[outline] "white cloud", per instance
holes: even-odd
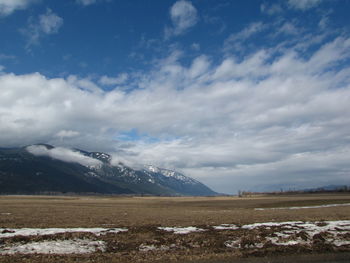
[[[263,3],[260,7],[261,12],[266,14],[271,15],[277,14],[283,12],[283,10],[281,6],[277,3],[273,4]]]
[[[2,54],[0,54],[0,60],[12,60],[16,59],[16,56],[12,55]]]
[[[81,79],[74,75],[70,75],[67,79],[67,83],[72,87],[76,87],[82,90],[90,91],[91,92],[100,93],[101,91],[101,90],[94,82],[89,79]]]
[[[173,6],[171,7],[170,12],[170,16],[173,24],[173,28],[168,28],[166,32],[166,36],[174,35],[178,35],[182,34],[195,25],[196,25],[199,19],[198,17],[196,8],[193,6],[191,2],[184,0],[180,0],[176,2],[175,2]]]
[[[329,23],[329,17],[326,15],[324,15],[320,20],[318,24],[321,29],[326,29]]]
[[[46,34],[52,34],[57,33],[59,29],[63,24],[63,19],[54,13],[53,13],[51,9],[48,9],[46,13],[39,16],[39,27],[42,32]]]
[[[261,22],[254,22],[256,23],[252,23],[247,27],[245,28],[236,35],[236,38],[239,40],[243,40],[247,39],[253,35],[257,33],[262,31],[265,27],[263,23]]]
[[[126,82],[128,78],[128,74],[126,73],[122,73],[117,76],[118,77],[113,77],[103,76],[99,79],[99,83],[102,85],[118,85],[122,84]]]
[[[318,5],[323,1],[321,0],[288,0],[288,4],[290,8],[296,9],[304,11],[314,7]]]
[[[15,11],[16,10],[24,9],[27,8],[28,5],[34,1],[28,0],[0,0],[0,16],[4,16],[9,15]]]
[[[243,49],[244,44],[243,43],[250,38],[255,35],[265,30],[267,26],[264,23],[260,22],[255,22],[250,24],[237,33],[232,34],[225,40],[224,45],[224,51],[228,51],[232,49],[239,50]]]
[[[34,44],[38,44],[40,39],[41,38],[45,35],[56,34],[60,28],[63,24],[63,18],[59,17],[57,14],[53,13],[51,9],[47,9],[46,13],[39,16],[37,20],[33,21],[33,18],[29,23],[28,28],[21,31],[28,37],[28,40],[27,47],[29,47]]]
[[[208,72],[208,70],[210,66],[210,64],[209,60],[206,56],[202,55],[194,59],[191,66],[188,71],[190,79],[191,78],[196,78]]]
[[[191,45],[191,49],[195,51],[199,51],[200,49],[200,44],[198,43],[194,43]]]
[[[65,162],[69,162],[78,163],[84,166],[89,167],[97,167],[103,164],[102,163],[102,162],[98,160],[84,155],[77,151],[72,150],[70,149],[59,147],[54,148],[50,149],[42,145],[31,145],[26,148],[27,151],[34,155],[39,156],[47,156],[54,159],[60,160]]]
[[[126,157],[126,158],[122,155],[114,153],[111,157],[111,161],[110,161],[113,166],[119,166],[121,163],[123,166],[127,166],[137,170],[141,170],[144,169],[144,164],[142,163],[138,160],[134,160],[131,158]]]
[[[277,33],[282,34],[296,35],[298,34],[298,30],[294,24],[290,22],[285,22],[280,28],[277,32]]]

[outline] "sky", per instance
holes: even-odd
[[[199,180],[218,192],[235,193],[239,190],[259,191],[316,187],[332,184],[350,184],[350,0],[250,0],[132,0],[0,0],[0,147],[13,147],[45,142],[60,147],[76,147],[86,150],[107,152],[128,165],[151,164],[179,171]]]

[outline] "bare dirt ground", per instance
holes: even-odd
[[[0,253],[15,246],[28,249],[28,244],[45,246],[54,242],[58,246],[62,240],[75,241],[81,240],[104,243],[104,248],[96,247],[95,252],[83,254],[24,254],[16,253],[0,255],[0,262],[206,262],[255,262],[256,257],[261,262],[297,262],[283,258],[279,261],[272,261],[275,256],[292,258],[304,253],[310,260],[320,258],[324,260],[329,257],[329,261],[311,261],[309,262],[344,262],[342,258],[350,258],[350,232],[338,226],[315,233],[306,229],[304,224],[297,229],[291,224],[245,228],[247,224],[269,222],[288,222],[292,221],[311,222],[312,227],[323,227],[329,225],[328,221],[350,220],[350,205],[313,208],[304,207],[350,203],[350,194],[306,194],[308,195],[235,197],[114,197],[72,196],[68,197],[46,196],[0,196],[0,229],[4,236],[0,238]],[[16,235],[4,237],[6,233],[16,232],[10,229],[37,228],[78,228],[126,228],[127,232],[103,234],[99,236],[88,232],[64,233],[30,236]],[[158,227],[191,227],[204,230],[185,234],[179,234],[162,230]],[[238,228],[218,230],[213,227],[227,223]],[[303,207],[303,209],[276,209],[274,208]],[[321,258],[318,253],[327,253]],[[294,232],[288,233],[291,228]]]

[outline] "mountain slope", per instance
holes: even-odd
[[[175,171],[170,170],[149,165],[150,166],[146,166],[144,171],[153,175],[153,176],[159,183],[185,195],[215,195],[216,193],[206,186],[198,181]]]
[[[77,149],[73,150],[41,144],[26,147],[9,149],[4,148],[0,148],[0,193],[5,194],[29,194],[54,192],[63,193],[67,192],[80,193],[121,194],[178,195],[215,195],[216,193],[204,185],[195,180],[173,171],[165,169],[149,166],[142,170],[135,170],[120,163],[117,165],[111,165],[111,156],[105,153],[97,152],[89,152]]]

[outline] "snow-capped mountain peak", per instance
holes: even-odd
[[[163,168],[160,168],[152,165],[148,165],[145,167],[147,171],[157,174],[161,174],[163,176],[167,178],[171,178],[182,182],[188,184],[195,184],[199,182],[182,174],[178,172],[171,170]]]
[[[147,170],[151,172],[158,173],[159,172],[159,168],[155,166],[151,165],[145,165],[146,170]]]

